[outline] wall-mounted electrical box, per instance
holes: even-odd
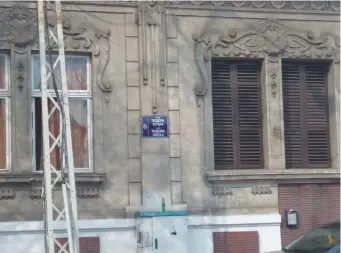
[[[298,228],[299,224],[299,220],[298,213],[296,210],[292,209],[287,209],[285,213],[286,217],[286,223],[287,227],[292,229],[293,228]]]
[[[145,253],[188,253],[188,231],[187,218],[189,214],[187,211],[167,211],[163,212],[140,212],[136,213],[137,231],[137,238],[138,252]]]

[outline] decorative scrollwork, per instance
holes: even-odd
[[[110,50],[110,44],[109,42],[110,30],[102,30],[96,27],[90,22],[82,22],[79,26],[75,27],[71,24],[71,18],[69,18],[65,15],[63,22],[63,28],[65,44],[66,49],[77,50],[82,48],[93,53],[94,57],[99,57],[99,62],[96,75],[96,83],[100,90],[106,93],[111,92],[112,88],[111,84],[103,82],[103,76],[109,60]],[[20,47],[24,47],[38,42],[38,38],[37,33],[38,29],[37,24],[37,17],[35,12],[25,7],[18,5],[11,7],[0,13],[0,48],[6,43]],[[55,22],[51,22],[53,17],[49,16],[49,25],[53,27]],[[58,45],[50,43],[51,48],[56,49]]]
[[[340,39],[335,35],[330,33],[326,33],[317,38],[310,31],[306,32],[295,31],[281,24],[276,20],[270,20],[266,19],[248,29],[239,31],[230,30],[227,35],[223,35],[218,31],[210,31],[201,36],[192,36],[196,42],[195,57],[198,68],[203,80],[202,84],[198,86],[199,91],[203,91],[207,89],[208,77],[207,63],[212,55],[217,56],[244,57],[269,57],[282,56],[288,58],[298,58],[333,59],[337,64],[340,60],[339,56],[340,52]],[[202,93],[196,92],[198,96],[202,96]]]
[[[96,83],[99,89],[103,92],[107,93],[112,91],[112,84],[103,82],[103,77],[109,60],[110,50],[110,45],[109,41],[110,31],[108,30],[102,30],[96,27],[90,22],[82,22],[78,27],[74,29],[70,24],[64,23],[64,38],[66,47],[70,47],[74,49],[78,49],[81,47],[88,50],[92,51],[95,57],[100,57],[99,63],[97,68]]]

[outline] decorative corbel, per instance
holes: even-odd
[[[232,195],[233,193],[232,188],[230,187],[226,184],[214,184],[212,188],[212,194],[215,196],[219,196]]]
[[[76,190],[77,194],[77,197],[80,198],[98,198],[99,196],[99,189],[97,188],[81,188]]]
[[[200,108],[202,106],[204,97],[207,93],[210,80],[209,79],[209,74],[208,65],[210,57],[210,51],[214,42],[212,44],[212,36],[211,38],[212,32],[208,32],[210,33],[205,33],[202,35],[193,35],[192,37],[195,42],[196,42],[195,49],[195,62],[197,66],[200,73],[201,77],[202,80],[198,83],[197,83],[194,91],[196,96],[197,96],[197,104]]]
[[[0,189],[0,200],[5,199],[14,199],[15,197],[15,191],[12,189]]]
[[[29,192],[31,193],[29,194],[31,199],[41,199],[43,197],[42,194],[42,188],[40,189],[36,188],[38,189],[33,189]]]
[[[272,191],[270,186],[264,185],[256,185],[252,187],[252,194],[255,195],[272,194]]]

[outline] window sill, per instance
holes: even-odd
[[[33,199],[37,199],[41,198],[42,179],[43,175],[42,173],[14,173],[9,172],[5,173],[0,173],[0,189],[1,193],[0,195],[0,199],[11,199],[15,198],[15,190],[26,191],[30,191],[30,197]],[[76,184],[77,196],[80,198],[99,198],[99,190],[102,183],[104,183],[106,175],[105,173],[100,173],[82,172],[80,173],[76,173]]]
[[[277,171],[263,170],[238,170],[220,171],[206,170],[206,178],[209,183],[219,184],[230,183],[250,184],[252,185],[256,184],[260,180],[265,181],[269,184],[288,183],[325,183],[340,182],[340,171],[335,169],[292,169],[288,170]]]

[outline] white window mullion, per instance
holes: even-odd
[[[92,149],[92,128],[93,130],[92,123],[92,101],[91,99],[87,99],[87,122],[88,140],[88,161],[89,169],[93,168]]]
[[[32,124],[32,143],[32,168],[34,173],[36,170],[37,165],[36,156],[36,134],[35,136],[36,131],[35,116],[36,118],[35,111],[35,102],[36,102],[34,97],[33,97],[31,102]]]
[[[4,87],[1,89],[0,87],[0,99],[4,104],[4,111],[5,125],[4,123],[5,139],[6,144],[5,147],[5,152],[4,156],[5,160],[5,164],[4,167],[0,167],[0,172],[6,171],[6,172],[11,170],[11,115],[10,100],[11,96],[10,91],[10,84],[9,82],[10,78],[9,57],[9,56],[4,54],[0,54],[0,62],[4,64],[4,78],[3,83],[4,81]]]

